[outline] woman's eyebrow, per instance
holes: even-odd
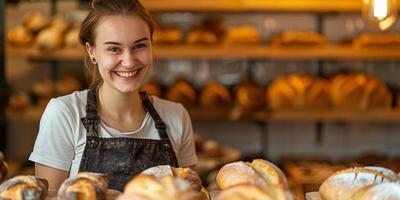
[[[106,41],[108,42],[104,42],[104,44],[118,45],[122,45],[120,43],[111,41]],[[146,37],[139,39],[134,42],[133,44],[135,44],[146,40],[150,40]]]

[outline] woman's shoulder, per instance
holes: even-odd
[[[54,98],[51,99],[48,104],[46,109],[62,111],[63,110],[69,110],[67,111],[73,113],[77,114],[80,113],[85,110],[87,93],[87,90],[84,90],[80,91],[76,91],[72,93],[67,95]]]

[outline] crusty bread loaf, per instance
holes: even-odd
[[[175,81],[175,82],[168,90],[166,96],[167,99],[173,101],[181,103],[186,106],[191,107],[195,105],[196,103],[196,93],[192,86],[185,80],[183,79],[179,79]]]
[[[399,46],[400,44],[400,34],[396,33],[391,33],[374,34],[370,33],[363,33],[353,39],[353,45],[356,47],[362,47],[381,46]]]
[[[229,107],[232,103],[232,99],[230,94],[226,87],[225,88],[222,84],[216,83],[210,83],[204,87],[201,93],[200,102],[201,107],[206,108],[214,108]]]
[[[215,33],[206,29],[200,28],[194,30],[187,35],[186,42],[189,44],[214,44],[218,43],[218,39]]]
[[[177,43],[181,42],[183,38],[182,33],[178,28],[166,28],[164,29],[160,29],[155,31],[154,36],[154,42],[157,43],[166,43],[168,44]]]
[[[23,26],[16,26],[8,31],[7,35],[7,39],[10,44],[16,46],[26,46],[31,44],[32,42],[33,44],[33,34],[27,29]]]
[[[303,31],[287,31],[276,35],[272,37],[271,42],[272,45],[276,46],[280,46],[311,45],[324,45],[328,43],[327,39],[323,36],[322,35],[315,32]]]
[[[265,102],[265,98],[264,97],[265,93],[264,89],[260,86],[254,83],[248,81],[244,81],[244,82],[238,85],[236,89],[236,105],[240,107],[241,109],[246,110],[253,110],[262,108]]]
[[[30,12],[24,16],[23,23],[24,26],[30,31],[34,33],[36,33],[46,27],[49,23],[48,17],[46,17],[43,13],[37,12]]]
[[[87,200],[105,200],[106,198],[108,186],[108,177],[102,174],[96,173],[84,172],[82,173],[78,173],[78,175],[74,177],[68,179],[64,181],[59,190],[57,195],[59,199],[64,199]]]
[[[4,199],[21,200],[25,199],[40,200],[44,200],[46,196],[47,192],[48,185],[47,181],[33,176],[17,176],[13,178],[6,181],[0,185],[0,199]]]
[[[326,109],[330,108],[331,104],[330,86],[329,81],[315,77],[302,75],[292,75],[285,77],[280,77],[274,80],[269,86],[266,93],[266,100],[268,104],[270,109],[275,110],[287,110],[296,109],[300,110],[307,109],[313,109],[317,110]]]
[[[256,28],[248,25],[243,25],[241,26],[233,27],[228,30],[225,36],[223,41],[225,44],[246,43],[260,43],[261,41],[261,37]]]
[[[277,167],[273,164],[267,161],[260,159],[256,159],[249,163],[241,161],[236,162],[227,164],[222,167],[218,173],[216,180],[218,185],[221,189],[225,189],[239,184],[250,184],[255,185],[260,187],[273,186],[277,186],[285,188],[289,187],[288,186],[287,181],[283,172]]]
[[[39,33],[36,39],[36,47],[42,50],[53,50],[59,48],[60,48],[63,43],[63,36],[62,32],[58,29],[51,27],[43,30]]]
[[[400,199],[400,184],[398,183],[390,183],[388,182],[386,183],[369,185],[359,190],[352,196],[352,200],[395,200]]]
[[[283,188],[278,186],[273,186],[269,185],[264,187],[259,187],[254,185],[248,184],[239,184],[226,189],[221,191],[221,193],[217,196],[217,200],[255,200],[253,199],[262,200],[291,200],[294,198],[293,197],[290,193],[290,192]]]
[[[336,109],[358,110],[381,109],[391,109],[392,99],[391,94],[387,86],[379,80],[369,76],[362,74],[340,74],[333,79],[331,85],[331,92],[334,105]]]
[[[161,166],[157,166],[149,168],[145,170],[140,174],[143,174],[152,175],[159,178],[165,176],[171,176],[180,178],[187,181],[191,184],[192,188],[198,191],[200,191],[202,186],[202,183],[200,178],[198,174],[190,168],[189,167],[183,168],[176,168],[169,165],[159,165]]]
[[[119,200],[130,199],[134,199],[134,197],[138,197],[138,199],[149,200],[206,200],[207,198],[205,194],[199,191],[194,190],[188,182],[184,180],[177,177],[168,176],[164,176],[159,178],[149,175],[143,174],[135,177],[126,184],[124,190],[124,194],[118,198]]]
[[[361,189],[368,186],[389,182],[398,182],[399,178],[397,174],[388,169],[377,167],[356,167],[339,171],[334,174],[327,179],[323,183],[320,187],[319,191],[321,195],[324,200],[352,200],[354,195]]]
[[[64,43],[65,47],[73,48],[77,48],[80,47],[79,38],[79,29],[75,28],[67,32],[65,36]]]
[[[56,29],[60,31],[62,33],[64,33],[69,29],[70,25],[69,21],[68,21],[64,15],[55,15],[51,21],[51,27]]]

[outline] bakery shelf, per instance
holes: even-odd
[[[390,47],[379,47],[357,48],[350,45],[337,45],[315,46],[303,46],[281,47],[275,47],[266,45],[256,44],[228,45],[188,45],[184,44],[174,45],[164,45],[158,44],[154,46],[155,58],[158,59],[207,59],[211,60],[230,59],[255,59],[294,60],[331,60],[335,61],[346,60],[400,60],[400,47],[396,46]],[[64,61],[77,61],[82,60],[84,53],[83,48],[75,49],[63,49],[51,51],[42,51],[33,49],[19,48],[13,48],[11,47],[6,49],[9,56],[27,56],[30,60],[37,61],[49,61],[53,60]]]
[[[281,0],[277,1],[273,0],[200,0],[195,1],[179,0],[141,0],[145,7],[154,12],[186,11],[191,12],[314,12],[318,13],[341,12],[361,12],[362,0],[329,0],[331,1],[323,0]]]
[[[372,110],[370,111],[306,111],[291,111],[269,112],[262,112],[254,113],[254,120],[262,121],[281,122],[314,122],[318,121],[323,122],[344,122],[367,123],[371,122],[376,123],[400,123],[400,110]]]

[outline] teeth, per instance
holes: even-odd
[[[139,70],[134,70],[136,71],[124,72],[115,72],[120,76],[126,78],[132,77],[133,76],[137,74]]]

